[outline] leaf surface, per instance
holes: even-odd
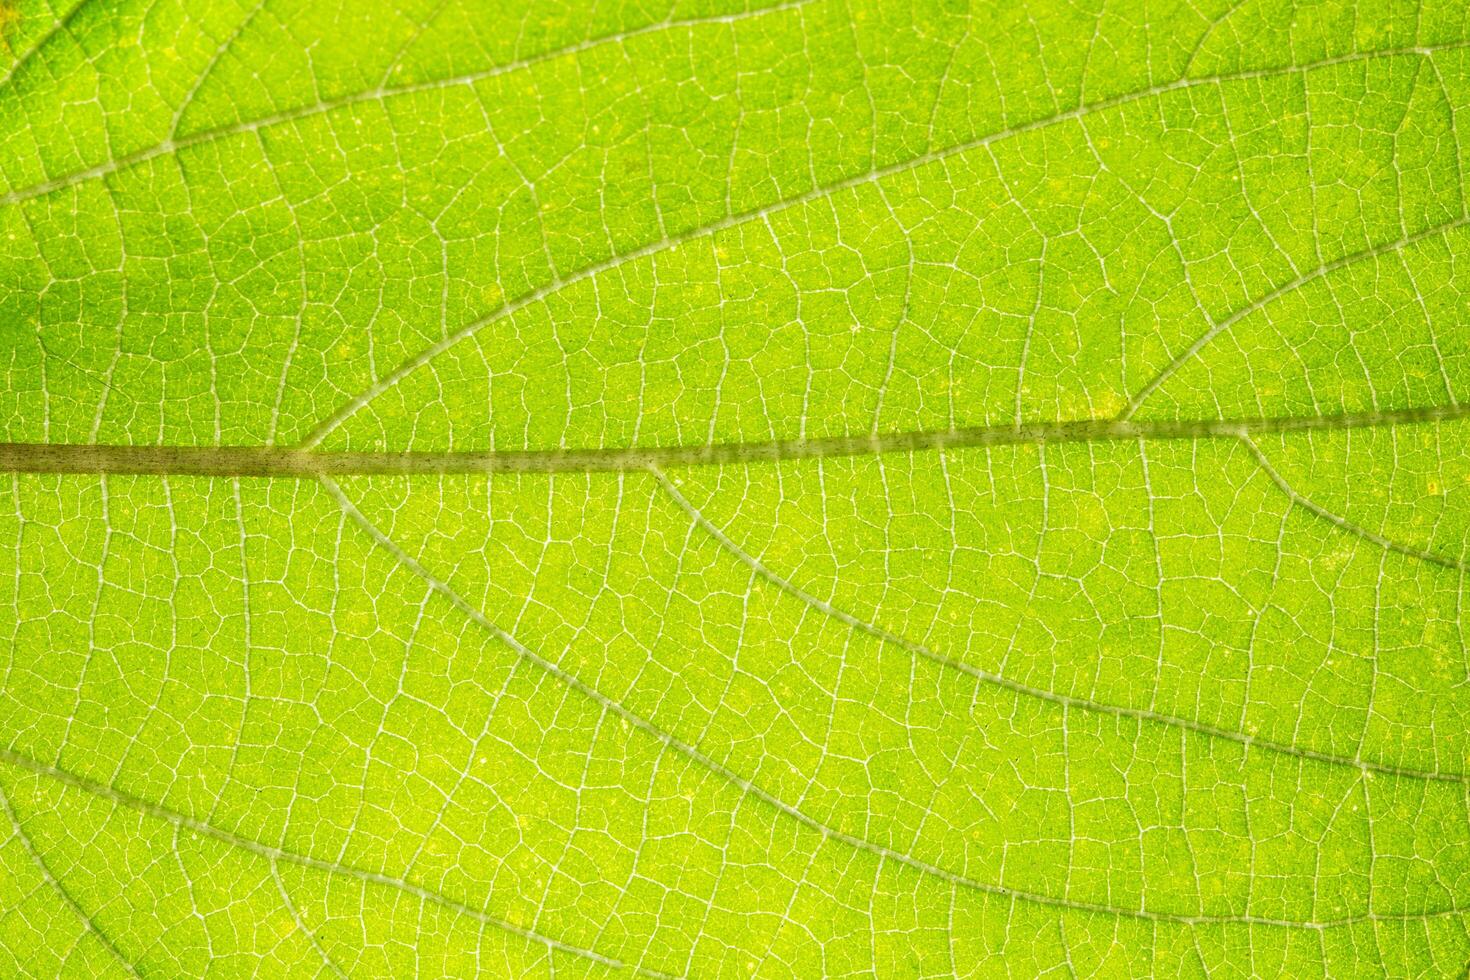
[[[1465,327],[1470,20],[1461,2],[1112,4],[705,0],[671,5],[329,0],[16,0],[0,10],[0,626],[0,973],[42,976],[1460,976],[1470,960],[1470,615],[1470,333]]]

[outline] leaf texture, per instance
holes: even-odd
[[[474,0],[15,0],[0,9],[0,563],[0,973],[25,976],[1456,977],[1470,964],[1470,332],[1467,323],[1470,14],[1460,2],[1210,0],[1192,4],[839,0],[559,3]]]

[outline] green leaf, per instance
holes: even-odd
[[[0,974],[36,976],[1293,976],[1462,977],[1470,958],[1470,332],[1467,317],[1470,19],[1461,0],[1206,0],[1193,4],[844,0],[510,3],[484,0],[8,0],[0,10],[0,555]]]

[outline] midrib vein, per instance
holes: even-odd
[[[666,468],[776,462],[1005,446],[1138,440],[1195,440],[1320,431],[1325,432],[1454,421],[1470,418],[1470,404],[1329,415],[1260,417],[1212,420],[1151,420],[1091,419],[840,436],[642,448],[463,451],[351,451],[262,446],[223,446],[0,443],[0,472],[74,474],[187,475],[213,477],[319,478],[324,476],[614,472]]]

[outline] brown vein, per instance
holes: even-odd
[[[1470,404],[1329,415],[1260,417],[1212,420],[1146,420],[1090,419],[809,438],[648,447],[457,451],[335,451],[267,446],[135,445],[0,443],[0,472],[74,474],[191,475],[211,477],[319,478],[323,476],[613,472],[691,466],[744,464],[1021,445],[1142,440],[1236,439],[1294,432],[1337,431],[1456,421],[1470,418]]]

